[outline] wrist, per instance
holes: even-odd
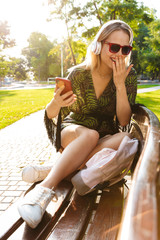
[[[126,88],[125,84],[119,84],[117,85],[116,86],[116,91],[121,91],[126,90]]]
[[[60,110],[61,107],[58,102],[54,97],[51,102],[51,105],[58,110]]]

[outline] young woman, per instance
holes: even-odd
[[[86,161],[92,157],[97,152],[106,147],[117,150],[124,136],[129,134],[125,132],[119,132],[117,127],[129,124],[131,116],[131,105],[135,104],[135,100],[137,89],[137,81],[135,72],[130,64],[130,57],[132,48],[133,34],[131,29],[125,22],[117,20],[113,20],[104,24],[96,36],[94,42],[89,46],[85,62],[73,68],[67,78],[71,80],[73,90],[62,95],[63,88],[56,89],[54,97],[46,107],[45,120],[49,137],[52,142],[56,143],[57,150],[63,150],[61,156],[56,165],[50,172],[47,177],[30,192],[24,198],[18,209],[20,214],[29,226],[35,228],[41,220],[48,204],[55,195],[54,190],[60,181],[84,165]],[[60,112],[62,120],[58,134],[52,131],[56,131],[56,124],[53,122]],[[53,137],[57,135],[57,140]],[[43,172],[42,168],[39,173]]]

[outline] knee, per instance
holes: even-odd
[[[99,138],[99,134],[96,130],[85,128],[79,128],[76,133],[77,137],[80,137],[81,136],[84,140],[86,143],[87,145],[87,143],[92,144],[94,145],[98,143]]]
[[[91,129],[87,129],[87,131],[85,133],[85,137],[88,143],[90,143],[97,144],[99,139],[99,133],[95,130]]]
[[[99,133],[95,130],[91,129],[87,129],[89,130],[87,134],[88,137],[89,135],[89,137],[94,139],[98,141],[99,139]]]
[[[125,136],[127,136],[132,139],[132,135],[130,133],[126,132],[121,132],[120,135],[122,140]]]

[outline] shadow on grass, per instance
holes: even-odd
[[[0,100],[1,102],[4,98],[16,95],[17,94],[13,91],[1,90],[0,91]]]

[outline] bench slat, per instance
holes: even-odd
[[[88,222],[89,217],[93,207],[95,203],[96,195],[97,194],[92,194],[85,196],[79,196],[76,192],[72,201],[68,209],[65,214],[65,215],[56,226],[54,230],[51,234],[48,240],[53,240],[51,239],[58,240],[62,240],[66,239],[73,240],[79,239],[79,238],[83,231],[85,227],[85,226]]]
[[[12,233],[12,236],[8,239],[13,240],[23,239],[27,240],[34,239],[34,240],[39,239],[39,238],[45,230],[46,235],[51,230],[53,226],[57,221],[59,217],[59,216],[63,211],[66,206],[68,199],[73,187],[71,183],[66,181],[62,181],[56,190],[56,192],[59,197],[57,202],[55,202],[51,201],[47,208],[47,209],[41,222],[35,229],[30,228],[27,224],[23,223],[23,221],[20,217],[18,213],[17,207],[13,204],[13,209],[9,208],[9,210],[5,212],[4,221],[4,223],[1,228],[1,240],[6,240]],[[8,218],[10,215],[10,218],[13,218],[12,221],[16,226],[13,232],[11,227],[8,229],[4,229],[4,227],[11,226],[8,222]],[[3,219],[3,217],[2,216],[1,219],[1,223]],[[46,229],[49,229],[47,233]],[[19,203],[17,202],[16,206]],[[19,225],[22,224],[21,226]]]
[[[89,227],[87,234],[84,239],[86,240],[90,239],[95,240],[112,240],[116,239],[116,237],[119,227],[121,219],[123,204],[123,189],[124,188],[120,187],[113,186],[109,192],[103,191],[102,196],[98,205],[95,216],[92,223]]]

